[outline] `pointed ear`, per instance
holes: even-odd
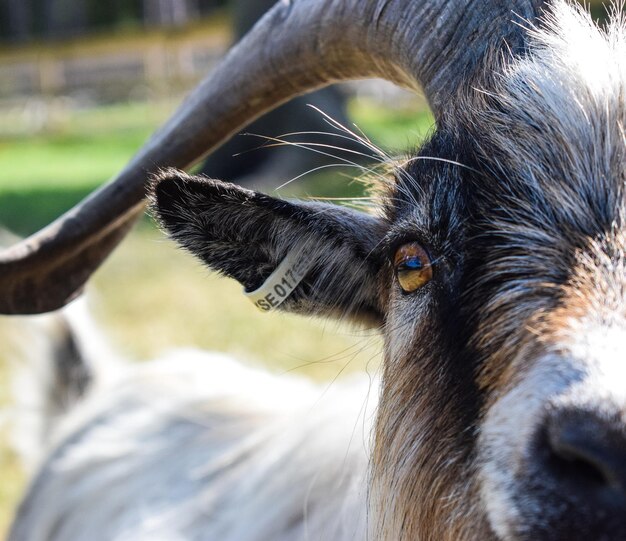
[[[378,248],[386,232],[386,222],[373,216],[334,205],[280,200],[230,184],[201,177],[194,177],[169,169],[153,182],[151,197],[152,211],[164,230],[181,245],[213,269],[239,281],[248,293],[260,289],[271,296],[256,306],[268,310],[273,307],[303,313],[315,313],[380,322],[384,316],[384,302],[380,280],[383,261]],[[288,292],[279,299],[267,289],[286,266],[302,261],[295,275],[284,275],[282,292]],[[290,293],[286,286],[291,280],[295,289]]]

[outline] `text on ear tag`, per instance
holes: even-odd
[[[244,291],[245,296],[251,300],[262,312],[268,312],[278,308],[293,292],[305,277],[312,265],[313,259],[304,255],[301,251],[290,253],[259,288],[251,292]]]

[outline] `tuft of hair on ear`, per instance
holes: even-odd
[[[149,209],[155,220],[160,221],[161,216],[168,217],[174,219],[175,217],[174,209],[177,201],[181,199],[189,181],[189,177],[186,173],[170,168],[154,174],[150,180],[148,192]]]
[[[234,202],[244,202],[246,198],[254,196],[254,192],[232,184],[200,175],[190,175],[174,168],[168,168],[160,171],[152,176],[149,183],[148,192],[148,211],[163,231],[173,234],[188,223],[189,208],[209,208],[211,204],[230,200]]]

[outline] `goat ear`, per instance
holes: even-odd
[[[319,313],[351,318],[380,321],[383,316],[383,301],[380,294],[379,277],[382,259],[376,250],[386,231],[383,221],[367,214],[328,204],[283,201],[230,184],[201,177],[192,177],[178,171],[168,170],[153,182],[151,197],[152,211],[168,234],[181,245],[213,269],[239,281],[248,292],[267,286],[276,275],[275,271],[286,261],[307,261],[299,270],[300,276],[287,277],[287,282],[302,279],[297,287],[280,305],[280,309],[304,313]],[[281,300],[270,296],[266,303],[256,304],[267,311]]]

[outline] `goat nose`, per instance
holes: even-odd
[[[626,428],[620,415],[611,418],[592,412],[575,409],[563,409],[555,411],[547,418],[543,441],[546,473],[560,490],[579,501],[584,507],[600,512],[608,512],[626,509]]]

